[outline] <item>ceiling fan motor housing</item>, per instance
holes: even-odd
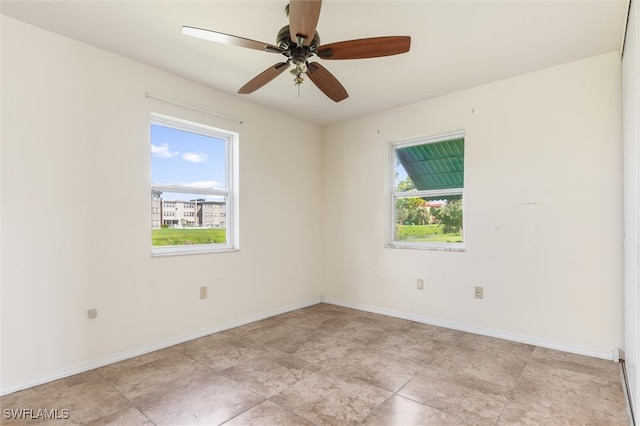
[[[297,47],[297,42],[291,40],[290,27],[287,25],[282,28],[278,33],[276,40],[276,45],[289,53],[294,47]],[[320,39],[319,34],[316,30],[313,40],[309,46],[303,46],[308,52],[307,58],[312,55],[316,53],[317,49],[320,45]]]

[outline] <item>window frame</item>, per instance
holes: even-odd
[[[227,217],[225,225],[226,242],[221,244],[206,244],[163,246],[151,246],[151,257],[226,252],[238,250],[238,228],[237,199],[238,195],[237,180],[237,157],[239,134],[232,131],[217,128],[212,126],[158,113],[152,113],[149,124],[149,150],[151,150],[152,142],[150,132],[152,124],[222,140],[225,142],[225,189],[201,188],[173,185],[154,185],[151,180],[150,185],[151,191],[156,191],[198,195],[220,196],[224,198]],[[149,151],[150,167],[151,173],[151,152]]]
[[[390,191],[389,202],[390,210],[388,226],[387,248],[417,249],[428,250],[453,251],[465,251],[465,244],[466,238],[464,233],[466,220],[465,195],[465,187],[459,188],[432,190],[420,190],[401,192],[396,191],[396,173],[397,159],[396,150],[400,148],[443,142],[462,138],[466,143],[466,133],[463,129],[451,132],[427,136],[392,142],[389,146],[390,171],[389,176]],[[434,197],[441,196],[450,196],[452,195],[460,195],[462,204],[462,220],[463,238],[461,243],[433,242],[415,242],[399,241],[395,239],[396,231],[396,199],[401,198]],[[463,166],[463,175],[466,171],[466,157],[465,155]]]

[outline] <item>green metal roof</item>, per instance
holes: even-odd
[[[458,188],[464,188],[464,138],[446,141],[405,147],[396,150],[398,160],[414,183],[417,190],[432,190]]]

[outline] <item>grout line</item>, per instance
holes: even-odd
[[[145,412],[132,401],[123,394],[116,386],[114,382],[106,378],[97,370],[101,369],[99,368],[94,369],[94,370],[102,380],[106,383],[126,401],[131,407],[136,409],[142,415],[146,418],[148,422],[155,426],[157,424],[149,418]]]
[[[275,401],[270,398],[267,399],[267,400],[292,414],[305,420],[312,424],[317,425],[317,423],[316,423],[310,419],[297,413],[291,408],[288,406],[277,401]]]
[[[529,356],[517,380],[512,389],[510,388],[509,397],[504,406],[495,424],[499,424],[505,412],[509,406],[513,401],[514,393],[520,382],[523,376],[525,371],[531,360],[536,347],[534,347]]]
[[[238,417],[252,409],[257,407],[267,401],[275,404],[289,412],[297,417],[299,417],[315,425],[315,423],[309,419],[295,412],[289,407],[287,406],[272,400],[272,396],[270,397],[261,393],[242,382],[230,377],[223,372],[225,369],[218,371],[188,355],[184,352],[177,350],[185,356],[197,363],[209,369],[214,374],[216,374],[226,378],[236,383],[240,386],[262,397],[264,399],[223,422],[222,425]],[[267,351],[257,356],[263,356],[264,354],[274,350],[280,354],[295,356],[291,354],[267,347],[263,343],[255,341],[245,336],[245,334],[255,330],[250,330],[243,332],[237,332],[232,337],[242,340],[243,342],[254,343],[258,346],[263,346]],[[264,319],[257,322],[266,321],[276,318],[278,315]],[[239,327],[223,331],[224,332],[232,332]],[[321,368],[324,368],[318,364],[310,363]],[[214,345],[224,338],[213,342]],[[302,327],[298,327],[298,328],[306,330]]]

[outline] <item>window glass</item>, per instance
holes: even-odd
[[[458,133],[441,137],[429,138],[391,145],[394,169],[392,193],[392,217],[393,227],[391,241],[392,246],[424,248],[463,248],[463,233],[464,151],[464,134]]]
[[[202,125],[164,117],[153,117],[151,125],[151,153],[152,253],[159,254],[211,251],[233,248],[233,240],[229,220],[221,221],[206,215],[204,210],[225,214],[232,208],[231,167],[232,143],[233,135]]]

